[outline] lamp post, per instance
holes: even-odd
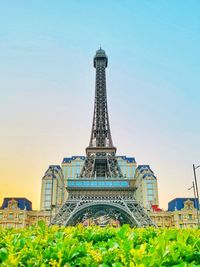
[[[195,185],[194,180],[192,183],[192,187],[188,188],[188,190],[189,190],[193,189],[194,196],[194,200],[196,204],[196,207],[198,207],[198,205],[196,193]],[[196,208],[197,218],[197,224],[199,228],[199,222],[200,224],[199,219],[199,212],[198,208]]]
[[[53,192],[54,178],[54,168],[52,165],[50,168],[52,172],[52,177],[51,192],[51,200],[50,215],[50,223],[51,225],[52,215],[53,201]]]
[[[197,215],[198,213],[197,217],[198,223],[198,227],[200,226],[199,217],[199,194],[197,180],[196,173],[196,169],[200,168],[200,165],[196,166],[193,164],[194,181],[193,185],[194,191],[195,196],[196,194],[196,198],[197,202],[196,200],[197,208],[196,206],[197,210]]]

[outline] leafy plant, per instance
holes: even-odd
[[[191,267],[200,266],[200,229],[157,229],[153,228],[139,229],[130,228],[128,225],[124,225],[120,228],[112,228],[110,227],[102,228],[94,226],[85,228],[81,225],[74,227],[60,227],[56,226],[48,227],[41,221],[37,227],[31,227],[24,229],[10,229],[0,228],[0,266],[12,267],[19,266],[21,267],[26,266],[31,267],[37,266],[44,267],[48,266],[61,267],[83,266],[88,267],[107,267],[111,266],[116,267],[128,266],[133,267],[137,266],[142,267],[148,266],[149,267],[175,266],[180,267]]]

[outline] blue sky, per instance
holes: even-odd
[[[160,206],[166,208],[168,201],[175,197],[189,196],[193,193],[186,190],[192,184],[192,163],[200,164],[200,126],[199,122],[200,106],[199,74],[200,70],[200,22],[199,18],[200,8],[200,1],[90,1],[0,1],[0,121],[1,125],[0,142],[0,167],[0,197],[15,195],[29,197],[37,209],[39,205],[41,178],[49,164],[62,162],[62,157],[85,153],[84,149],[88,145],[92,121],[92,114],[94,95],[94,70],[92,64],[93,57],[100,44],[105,49],[109,59],[107,73],[108,100],[112,135],[119,154],[135,156],[138,164],[150,164],[158,178]]]

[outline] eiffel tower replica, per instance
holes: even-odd
[[[66,201],[52,220],[51,224],[63,225],[66,226],[81,223],[88,225],[87,223],[103,226],[111,222],[115,222],[119,225],[126,224],[133,226],[140,227],[153,226],[154,224],[142,207],[136,200],[134,196],[135,188],[133,179],[124,178],[116,157],[116,147],[113,146],[109,122],[106,88],[106,68],[108,64],[108,59],[104,50],[100,48],[96,53],[94,60],[94,67],[96,70],[96,77],[95,96],[94,111],[92,128],[89,146],[86,149],[86,157],[79,177],[71,179],[67,179],[67,188],[68,196]]]

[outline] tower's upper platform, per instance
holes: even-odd
[[[96,52],[96,54],[94,58],[94,66],[96,69],[96,64],[99,59],[101,60],[104,59],[106,64],[105,67],[107,67],[108,63],[108,58],[104,50],[100,48],[100,50],[99,48]]]

